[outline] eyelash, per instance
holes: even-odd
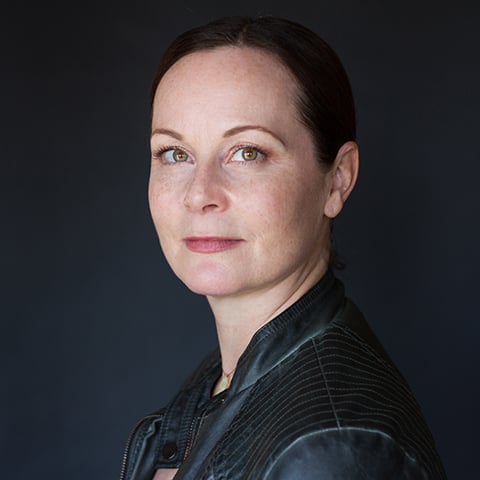
[[[268,152],[261,148],[256,145],[250,144],[242,144],[236,146],[230,151],[229,157],[231,158],[243,149],[251,148],[258,152],[260,158],[256,158],[252,160],[236,161],[234,163],[245,164],[252,164],[260,162],[264,160],[268,157]],[[186,150],[181,147],[177,145],[166,145],[161,147],[154,151],[153,158],[157,160],[163,161],[164,164],[168,165],[172,165],[176,163],[185,163],[183,162],[169,162],[165,161],[163,157],[165,153],[173,150],[180,150],[185,153],[190,157]]]
[[[179,162],[169,162],[165,161],[163,157],[165,153],[169,151],[180,150],[188,154],[184,149],[176,145],[166,145],[154,151],[153,156],[154,159],[162,161],[164,164],[168,165],[172,165],[176,163],[181,163]]]

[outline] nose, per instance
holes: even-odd
[[[210,164],[204,165],[196,164],[192,176],[185,193],[184,204],[187,209],[193,212],[222,211],[225,209],[228,203],[228,197],[226,189],[226,182],[220,166]]]

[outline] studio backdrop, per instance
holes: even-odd
[[[452,4],[424,1],[397,2],[337,0],[283,2],[251,1],[227,4],[226,2],[117,2],[20,2],[2,12],[2,110],[1,179],[3,204],[1,345],[2,367],[0,476],[4,479],[103,480],[118,478],[123,449],[131,427],[139,417],[166,404],[196,364],[216,345],[214,325],[206,300],[189,292],[171,272],[162,255],[149,214],[147,198],[149,163],[149,97],[151,80],[163,49],[178,33],[219,16],[235,14],[280,15],[305,24],[325,38],[338,53],[350,77],[356,99],[361,166],[358,184],[334,227],[337,249],[346,266],[338,275],[409,382],[428,421],[450,480],[475,478],[477,473],[479,380],[479,316],[477,307],[480,233],[479,183],[480,39],[478,3],[461,0]]]

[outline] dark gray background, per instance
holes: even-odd
[[[19,3],[1,8],[1,113],[2,269],[0,466],[2,479],[104,480],[117,478],[125,440],[136,418],[163,405],[203,355],[215,345],[214,325],[205,300],[188,292],[172,274],[162,257],[148,211],[146,191],[149,162],[148,140],[149,124],[148,96],[151,77],[163,49],[174,36],[190,27],[225,14],[280,14],[303,23],[320,33],[338,51],[350,76],[356,96],[362,166],[359,183],[336,225],[337,244],[349,267],[341,274],[350,296],[356,301],[414,390],[431,427],[450,479],[475,478],[478,469],[479,333],[477,306],[479,255],[479,175],[480,39],[478,2],[457,1],[450,7],[435,1],[400,2],[335,0],[311,2],[244,1],[228,8],[223,2],[176,1]]]

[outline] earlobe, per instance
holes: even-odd
[[[357,144],[352,141],[348,141],[339,149],[331,171],[331,179],[330,192],[324,207],[324,213],[327,217],[332,218],[336,217],[342,209],[344,204],[354,187],[357,179],[359,167],[359,153]]]

